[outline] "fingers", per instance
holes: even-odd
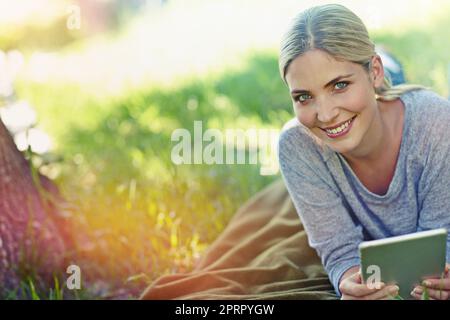
[[[422,282],[422,285],[428,288],[433,289],[437,289],[450,290],[450,278],[446,277],[442,279],[428,279]]]
[[[414,293],[419,294],[423,293],[423,289],[426,288],[428,292],[429,297],[433,299],[440,300],[448,300],[450,297],[450,279],[449,264],[446,265],[442,278],[428,278],[422,281],[422,286],[417,286],[410,295],[414,296]]]
[[[412,293],[411,291],[411,296],[416,300],[424,300],[422,296],[422,294],[415,293],[414,290]],[[430,297],[429,296],[428,300],[435,300],[434,298]]]
[[[361,276],[359,272],[347,278],[342,282],[339,288],[343,295],[344,296],[361,297],[369,295],[374,293],[385,287],[385,284],[381,282],[376,285],[375,287],[371,287],[366,284],[361,283]]]
[[[346,281],[342,283],[341,288],[340,287],[341,292],[351,296],[358,297],[362,297],[376,292],[385,287],[385,284],[381,284],[380,289],[374,288],[370,288],[365,284],[358,284],[353,282],[347,281]]]
[[[348,279],[360,284],[362,283],[362,279],[360,270],[357,270],[359,271],[353,274],[349,277],[348,278]]]
[[[399,294],[399,287],[396,285],[390,285],[383,288],[372,294],[370,294],[364,297],[365,300],[373,300],[388,299],[392,299]]]
[[[422,300],[423,292],[423,287],[419,286],[415,287],[411,293],[410,293],[413,298],[417,300]]]
[[[396,296],[398,295],[399,287],[395,285],[389,285],[391,286],[386,286],[379,290],[371,294],[363,296],[354,296],[346,294],[342,296],[341,300],[392,300]]]
[[[450,296],[450,292],[448,291],[431,289],[427,288],[429,300],[448,300]],[[411,296],[418,300],[422,300],[423,296],[424,288],[420,287],[416,287],[411,294]]]
[[[450,291],[431,289],[427,288],[429,298],[432,300],[448,300],[450,295]],[[422,299],[423,294],[424,290],[422,287],[416,287],[411,294],[415,299],[417,295],[420,299]]]
[[[416,300],[423,300],[422,298],[422,294],[419,294],[414,291],[412,293],[411,291],[411,296]],[[433,300],[435,299],[432,299],[430,296],[429,300]]]
[[[447,291],[442,290],[428,289],[429,293],[429,297],[436,300],[448,300],[449,296],[449,292]]]

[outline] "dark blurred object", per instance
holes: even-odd
[[[18,101],[14,89],[14,80],[24,61],[22,54],[16,50],[6,52],[0,51],[0,298],[14,290],[22,297],[20,282],[24,279],[32,279],[37,288],[51,284],[54,275],[62,272],[66,263],[65,258],[65,253],[69,240],[66,224],[67,220],[60,214],[60,206],[64,203],[55,185],[47,178],[40,174],[33,165],[31,148],[28,149],[28,159],[18,150],[13,137],[26,131],[33,127],[36,121],[36,117],[33,108],[24,101]]]
[[[402,84],[406,82],[404,74],[403,67],[398,59],[397,59],[390,53],[389,53],[387,49],[380,45],[381,46],[376,46],[376,51],[380,56],[382,60],[384,66],[386,77],[391,80],[392,85]]]
[[[0,119],[0,298],[12,290],[21,291],[20,283],[22,279],[31,279],[36,288],[52,284],[54,275],[62,273],[67,262],[65,253],[67,246],[64,234],[65,226],[64,218],[58,214],[58,205],[60,197],[54,184],[48,179],[36,172],[18,149],[6,128]]]

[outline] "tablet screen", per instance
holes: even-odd
[[[447,233],[446,229],[438,229],[434,230],[420,232],[377,240],[362,242],[359,246],[359,250],[361,261],[361,271],[363,282],[373,286],[377,281],[381,281],[387,284],[394,283],[398,285],[400,289],[399,294],[403,299],[410,299],[410,293],[416,285],[420,284],[425,277],[440,277],[444,271],[446,260],[446,251]]]

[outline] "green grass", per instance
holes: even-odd
[[[22,280],[17,288],[8,292],[4,294],[2,298],[6,300],[52,300],[75,299],[91,299],[95,297],[89,295],[85,290],[74,290],[72,291],[65,289],[64,284],[59,282],[61,281],[55,276],[52,285],[48,284],[40,289],[38,283],[37,285],[38,280],[31,277],[27,277],[22,279]]]
[[[245,200],[278,177],[259,175],[259,165],[212,166],[204,165],[172,165],[170,158],[171,145],[170,134],[176,128],[192,129],[194,120],[204,120],[204,127],[228,128],[265,127],[279,128],[290,116],[290,104],[278,75],[275,56],[265,53],[251,55],[247,68],[224,73],[204,79],[192,79],[176,89],[142,89],[122,97],[99,100],[83,92],[81,88],[41,85],[19,87],[19,95],[26,98],[37,107],[42,123],[56,139],[57,147],[56,152],[61,161],[39,166],[40,171],[57,177],[56,181],[66,198],[70,200],[74,235],[77,241],[76,262],[85,273],[85,279],[95,287],[97,282],[107,292],[126,287],[135,296],[157,276],[168,273],[189,271],[207,247],[223,229],[231,216]],[[197,108],[187,108],[189,104],[194,104]]]

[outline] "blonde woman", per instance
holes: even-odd
[[[318,253],[337,294],[343,299],[384,299],[397,295],[399,288],[395,285],[384,285],[379,289],[371,289],[362,283],[359,269],[358,244],[365,240],[377,239],[442,227],[450,228],[450,129],[450,102],[420,86],[404,85],[392,87],[385,77],[382,61],[375,51],[374,46],[363,23],[353,12],[340,5],[325,5],[310,8],[297,16],[282,41],[279,62],[280,73],[289,89],[296,117],[285,126],[279,141],[279,161],[284,181],[308,235],[310,244]],[[450,295],[450,279],[447,275],[444,281],[443,291],[439,294],[439,279],[430,279],[429,292],[431,299],[447,299]],[[420,298],[423,288],[417,286],[411,294],[415,298]],[[450,242],[447,248],[447,264],[450,260]]]

